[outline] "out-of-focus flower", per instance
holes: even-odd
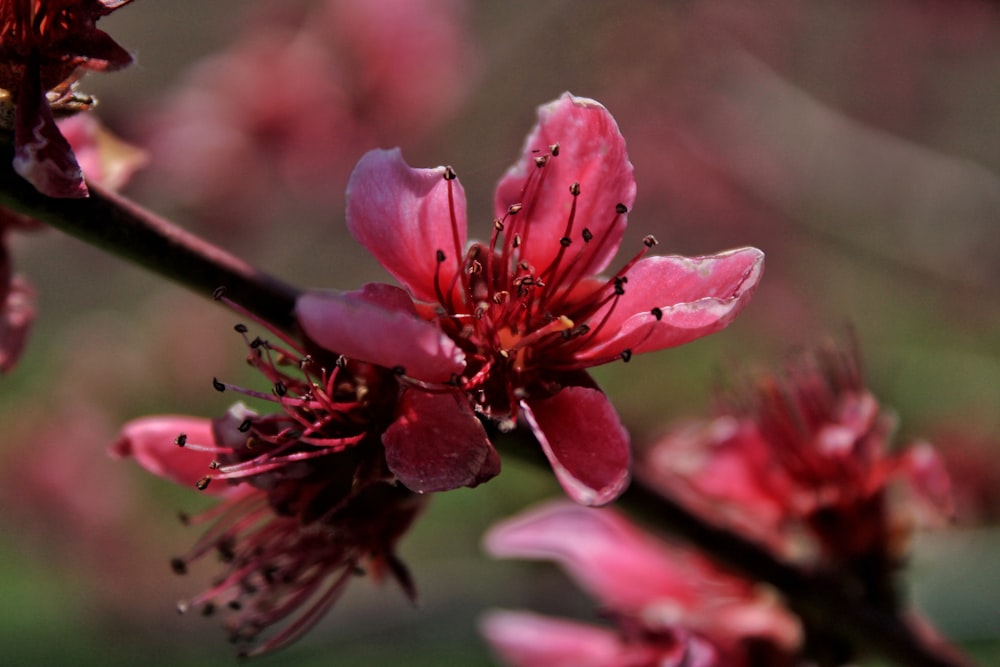
[[[517,667],[534,667],[548,664],[609,666],[656,665],[719,665],[736,666],[792,664],[800,640],[798,625],[788,613],[748,582],[720,571],[697,553],[652,538],[612,510],[593,510],[566,503],[550,503],[495,526],[485,537],[485,547],[493,556],[552,560],[562,566],[578,585],[599,600],[606,615],[616,622],[616,631],[529,615],[501,612],[486,617],[482,631],[501,656]]]
[[[382,284],[379,300],[360,293],[308,293],[298,301],[298,317],[308,335],[323,347],[356,359],[394,368],[411,387],[409,397],[455,395],[452,428],[475,418],[468,406],[510,430],[521,416],[533,430],[566,492],[579,503],[600,504],[613,500],[628,483],[629,440],[615,410],[584,369],[646,352],[680,345],[725,328],[746,305],[762,274],[763,253],[748,247],[707,257],[643,257],[656,240],[647,236],[641,251],[610,277],[598,277],[618,250],[636,190],[622,135],[610,113],[596,101],[567,95],[539,110],[539,122],[527,139],[521,158],[497,185],[495,216],[489,241],[468,246],[464,191],[451,168],[413,169],[404,162],[398,150],[374,150],[361,159],[348,184],[347,224],[351,232],[409,292]],[[415,433],[402,427],[385,444],[388,456],[400,446],[430,446],[436,433]],[[485,452],[488,444],[468,441],[466,446]],[[411,472],[392,468],[405,481]]]
[[[69,143],[56,126],[53,110],[73,112],[89,107],[93,100],[75,92],[74,85],[81,69],[108,71],[123,68],[132,62],[132,56],[104,32],[96,28],[96,21],[132,0],[6,0],[0,4],[0,87],[5,93],[0,100],[0,106],[14,109],[12,114],[5,112],[2,116],[11,118],[15,137],[14,169],[45,195],[56,197],[86,197],[87,191],[82,172]]]
[[[907,481],[911,490],[944,513],[950,512],[949,482],[938,455],[924,442],[897,453],[889,450],[895,421],[864,385],[856,350],[843,350],[830,345],[798,357],[782,376],[765,375],[759,378],[748,400],[711,421],[681,425],[657,441],[643,458],[646,479],[712,519],[731,525],[789,557],[830,565],[862,577],[870,593],[878,595],[883,584],[890,585],[892,571],[900,565],[912,521],[910,503],[893,503],[889,488],[892,481]]]
[[[213,553],[222,558],[223,570],[208,590],[181,604],[181,609],[198,608],[205,614],[227,612],[226,626],[234,643],[251,644],[272,626],[283,626],[263,642],[243,651],[250,656],[288,645],[315,624],[342,594],[348,582],[359,573],[393,577],[412,598],[416,594],[408,571],[395,554],[395,545],[425,504],[427,499],[400,485],[387,466],[379,436],[394,418],[398,390],[393,372],[368,365],[325,359],[323,365],[288,339],[287,346],[248,338],[249,360],[273,385],[267,394],[214,381],[217,390],[232,390],[275,403],[281,411],[262,415],[237,402],[224,417],[212,420],[173,416],[141,418],[126,425],[112,450],[115,455],[132,457],[149,472],[221,496],[221,504],[187,520],[192,523],[212,522],[212,526],[188,553],[171,561],[174,571],[184,574],[191,563]]]
[[[327,206],[341,202],[342,191],[329,185],[343,179],[359,155],[372,145],[397,144],[418,139],[440,123],[463,99],[476,70],[474,45],[465,33],[463,0],[324,0],[304,15],[277,4],[253,19],[227,50],[200,62],[174,97],[151,115],[148,144],[154,156],[156,188],[167,190],[173,202],[182,201],[213,222],[245,224],[267,218],[287,190],[299,206],[306,202]]]

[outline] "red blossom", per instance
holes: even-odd
[[[940,459],[931,446],[922,442],[901,451],[890,450],[895,421],[864,385],[856,352],[828,346],[797,358],[784,374],[759,377],[749,398],[738,401],[731,411],[707,422],[689,422],[675,428],[656,442],[643,458],[648,480],[715,520],[734,527],[791,558],[834,565],[861,576],[873,592],[891,580],[891,571],[900,566],[915,507],[912,503],[893,503],[889,485],[904,480],[919,500],[945,514],[950,511],[949,482]]]
[[[134,458],[144,469],[168,479],[221,497],[220,504],[186,522],[213,524],[189,552],[170,561],[175,573],[184,574],[192,563],[214,553],[223,559],[222,571],[209,589],[181,604],[181,611],[197,608],[207,615],[223,610],[232,641],[248,645],[241,653],[258,654],[286,646],[311,628],[336,601],[356,574],[392,577],[412,599],[416,591],[407,569],[395,554],[395,545],[428,501],[400,483],[388,467],[379,437],[394,418],[398,389],[391,370],[330,359],[327,367],[289,339],[280,344],[247,337],[248,359],[271,383],[271,393],[260,392],[214,381],[215,388],[272,401],[280,410],[262,415],[237,402],[224,417],[212,420],[175,416],[146,417],[127,424],[112,449],[114,456]],[[409,407],[433,417],[434,406],[422,404]],[[433,491],[435,468],[421,482]],[[418,413],[409,418],[420,428],[427,428]],[[267,639],[254,646],[261,634],[276,626]],[[471,435],[441,433],[443,438]],[[245,335],[247,328],[240,324],[236,329]]]
[[[615,511],[588,509],[566,503],[550,503],[492,527],[485,539],[486,549],[494,556],[551,560],[562,566],[575,582],[599,601],[606,615],[618,622],[615,631],[522,615],[490,615],[483,626],[484,633],[500,654],[516,667],[532,667],[550,664],[569,664],[629,666],[638,665],[775,665],[788,663],[799,643],[799,628],[790,615],[757,591],[751,583],[723,572],[695,552],[651,538]],[[754,662],[767,655],[769,662]]]
[[[726,327],[747,303],[761,276],[764,254],[751,247],[703,257],[643,257],[656,240],[648,236],[640,252],[610,277],[599,277],[618,250],[636,189],[623,138],[609,112],[596,101],[567,95],[539,109],[539,122],[528,138],[520,160],[503,177],[496,191],[496,216],[489,242],[467,244],[465,193],[452,168],[411,169],[397,150],[370,151],[358,164],[348,184],[347,223],[351,232],[409,292],[382,303],[370,297],[372,285],[360,293],[308,293],[298,301],[298,318],[307,334],[321,346],[353,358],[396,369],[412,392],[460,393],[478,413],[510,430],[522,415],[536,435],[567,493],[580,503],[603,504],[613,500],[628,484],[630,454],[628,436],[611,404],[584,369],[642,353],[683,344]],[[457,404],[451,418],[457,427],[471,429],[472,412]],[[408,439],[413,453],[435,445],[423,433],[411,433]],[[405,479],[412,461],[403,459],[393,470]],[[484,452],[489,443],[474,441],[463,446]],[[461,453],[460,461],[490,457]]]
[[[131,2],[131,0],[3,0],[0,4],[0,87],[6,91],[15,107],[13,126],[15,137],[14,169],[44,194],[54,197],[86,197],[87,190],[80,167],[69,144],[56,125],[51,105],[69,108],[89,105],[89,99],[75,96],[72,87],[80,69],[107,71],[119,69],[130,64],[133,58],[107,34],[96,28],[96,20]]]

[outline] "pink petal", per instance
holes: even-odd
[[[44,92],[40,86],[37,61],[27,67],[23,78],[15,112],[15,156],[13,162],[14,170],[44,195],[60,198],[81,198],[89,195],[82,174],[70,146],[57,127]]]
[[[594,315],[591,322],[600,322],[610,309],[610,315],[593,343],[573,357],[579,361],[593,360],[596,364],[615,358],[626,349],[635,354],[682,345],[725,328],[748,303],[758,284],[763,271],[764,254],[755,248],[743,248],[709,256],[689,258],[677,256],[655,256],[642,259],[629,272],[624,294],[617,303]]]
[[[372,285],[355,292],[308,292],[300,297],[296,306],[296,314],[300,325],[309,337],[324,348],[351,358],[391,368],[401,368],[408,376],[429,382],[445,382],[465,369],[464,353],[432,323],[420,319],[416,316],[412,302],[403,290],[389,285]]]
[[[570,497],[577,502],[588,505],[601,505],[613,501],[625,489],[629,481],[630,452],[629,437],[613,406],[599,389],[572,385],[562,389],[552,397],[520,403],[524,414],[550,462],[559,482]]]
[[[566,620],[551,618],[528,612],[494,611],[487,614],[479,623],[480,631],[504,663],[513,667],[626,667],[642,663],[634,660],[634,652],[641,649],[627,647],[617,634],[609,630]]]
[[[464,486],[475,486],[495,476],[500,470],[500,461],[483,427],[466,401],[454,394],[442,394],[411,390],[402,395],[399,418],[385,431],[382,440],[384,445],[387,465],[406,487],[419,493],[449,490]]]
[[[460,264],[466,243],[466,202],[464,190],[457,179],[445,180],[445,167],[430,169],[413,169],[407,165],[398,149],[370,151],[361,159],[351,175],[347,189],[347,225],[353,236],[402,284],[419,300],[436,302],[435,273],[438,269],[437,252],[442,251],[447,259],[440,264],[439,285],[446,292]]]
[[[955,512],[951,478],[941,457],[933,446],[926,442],[919,442],[906,450],[898,459],[898,469],[903,478],[908,481],[916,495],[918,502],[922,504],[927,518],[935,517],[953,519]]]
[[[561,565],[576,582],[604,605],[623,613],[636,613],[651,605],[677,599],[686,609],[700,602],[698,584],[680,551],[668,549],[665,545],[648,537],[620,515],[612,510],[588,508],[566,502],[550,502],[495,525],[484,537],[484,548],[495,557],[551,560]]]
[[[123,427],[119,438],[110,449],[111,455],[116,458],[132,457],[147,471],[181,485],[194,488],[197,482],[211,472],[210,465],[215,458],[214,453],[178,446],[177,438],[184,433],[187,443],[208,447],[214,446],[212,420],[185,416],[164,415],[140,418],[130,421]],[[223,484],[215,484],[208,487],[204,492],[218,494],[234,488]]]
[[[575,258],[576,248],[586,248],[575,262],[577,276],[596,274],[605,268],[617,250],[626,226],[626,215],[617,213],[615,208],[620,204],[631,210],[636,190],[632,165],[628,160],[624,140],[612,115],[598,102],[565,93],[561,98],[538,109],[539,121],[527,139],[519,162],[508,170],[498,185],[495,197],[496,215],[501,218],[511,205],[521,203],[524,207],[508,224],[508,233],[520,233],[522,258],[540,272],[550,264],[560,249],[560,239],[564,236],[573,200],[570,190],[571,184],[578,183],[580,188],[571,238]],[[558,155],[549,157],[543,170],[536,167],[535,158],[549,151],[553,144],[558,144]],[[581,235],[586,227],[594,238],[584,245]],[[525,189],[530,177],[539,184]]]

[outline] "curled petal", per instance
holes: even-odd
[[[612,405],[599,389],[580,386],[570,386],[562,389],[552,397],[539,400],[530,400],[520,403],[525,415],[564,490],[574,501],[587,505],[601,505],[612,501],[625,489],[629,481],[630,452],[629,437]]]
[[[466,242],[466,203],[464,190],[456,178],[446,180],[447,168],[415,169],[407,165],[398,149],[371,151],[362,157],[351,176],[347,188],[347,226],[352,234],[383,266],[419,300],[437,301],[435,287],[436,271],[441,290],[446,291],[457,271]],[[438,251],[445,253],[446,261],[438,262]]]
[[[656,256],[642,259],[628,273],[628,283],[622,296],[592,318],[598,322],[607,319],[596,340],[575,355],[575,359],[599,361],[614,358],[627,349],[633,354],[682,345],[725,328],[748,303],[758,284],[763,271],[764,254],[755,248],[743,248],[710,256],[690,258],[675,256]]]
[[[627,667],[640,664],[654,664],[649,655],[645,661],[637,658],[650,650],[641,646],[627,646],[615,632],[585,624],[543,616],[529,612],[493,611],[484,616],[479,625],[480,631],[504,663],[516,667]],[[676,663],[656,663],[670,666]]]
[[[573,228],[569,236],[582,251],[574,266],[581,276],[599,273],[616,253],[626,226],[626,214],[618,212],[619,205],[631,210],[636,190],[632,164],[628,160],[624,140],[614,119],[604,106],[593,100],[565,94],[557,100],[539,108],[537,124],[527,139],[519,162],[510,168],[498,184],[495,197],[496,216],[503,217],[511,205],[521,203],[525,205],[511,223],[522,238],[521,250],[523,259],[540,271],[551,263],[561,248],[560,239],[564,236],[574,200],[569,190],[574,183],[579,184]],[[542,169],[537,168],[535,159],[557,144],[559,154],[550,156]],[[580,237],[585,227],[594,237],[586,245]]]
[[[465,366],[464,353],[436,326],[417,317],[412,303],[403,290],[387,285],[376,287],[370,285],[358,292],[308,292],[299,298],[296,307],[298,321],[307,335],[324,348],[351,358],[391,368],[398,368],[411,377],[430,382],[447,382],[453,375],[461,373]]]
[[[466,402],[454,394],[438,394],[412,390],[406,392],[401,400],[400,414],[383,436],[387,465],[406,487],[419,493],[448,490],[464,486],[475,486],[495,476],[500,470],[500,461],[482,425]]]
[[[181,485],[194,488],[198,481],[210,473],[210,465],[216,457],[213,453],[179,446],[180,441],[210,448],[214,443],[212,421],[208,419],[171,415],[138,418],[129,422],[122,428],[120,436],[110,449],[111,455],[116,458],[132,457],[147,471]],[[233,488],[225,485],[212,485],[207,488],[206,493],[215,493]]]
[[[585,589],[605,605],[622,612],[635,613],[651,605],[673,600],[685,609],[700,602],[696,579],[681,552],[672,550],[648,537],[614,511],[588,508],[564,502],[552,502],[495,525],[485,536],[484,545],[487,552],[496,557],[543,559],[557,562]]]

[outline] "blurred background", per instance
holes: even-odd
[[[778,365],[786,351],[853,328],[862,344],[869,384],[900,416],[899,443],[922,437],[938,445],[954,476],[959,516],[955,525],[918,534],[909,571],[912,601],[939,629],[988,664],[1000,660],[1000,578],[996,564],[1000,510],[1000,138],[1000,4],[970,0],[763,1],[721,0],[507,0],[144,1],[104,18],[99,25],[138,57],[126,72],[86,78],[83,89],[100,97],[97,115],[113,132],[148,152],[148,163],[125,189],[126,194],[295,285],[346,288],[389,277],[349,236],[343,224],[343,190],[353,164],[368,148],[399,145],[411,166],[453,165],[468,192],[470,237],[489,235],[495,181],[517,158],[538,106],[568,91],[602,101],[617,118],[634,164],[639,193],[622,253],[630,257],[646,233],[657,236],[661,253],[704,254],[747,244],[767,252],[766,276],[751,305],[729,330],[688,346],[595,371],[640,446],[675,418],[709,415],[714,385],[745,365]],[[215,621],[177,615],[173,604],[205,587],[209,570],[175,577],[167,564],[200,534],[175,518],[204,506],[207,500],[105,456],[122,421],[149,413],[222,414],[230,399],[211,390],[212,376],[253,386],[234,325],[240,316],[52,230],[13,236],[14,267],[36,287],[40,315],[24,358],[0,385],[0,650],[5,664],[226,665],[233,655]],[[490,561],[479,552],[479,536],[491,522],[560,491],[552,477],[505,460],[504,474],[480,489],[443,493],[401,545],[422,595],[415,609],[394,586],[358,581],[316,630],[290,649],[256,661],[259,665],[490,664],[474,627],[477,614],[492,605],[587,616],[594,606],[551,566]]]

